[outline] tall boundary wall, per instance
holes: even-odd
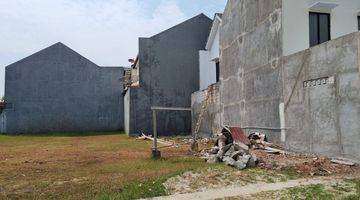
[[[359,147],[360,137],[360,49],[360,33],[358,32],[328,42],[283,58],[283,84],[285,112],[285,144],[286,148],[294,151],[318,153],[331,156],[340,156],[360,160],[360,151]]]
[[[360,151],[357,147],[360,142],[360,123],[359,40],[359,31],[327,42],[289,56],[284,56],[283,49],[283,0],[228,0],[223,16],[220,34],[220,62],[221,68],[220,83],[220,125],[237,126],[242,127],[247,133],[258,131],[266,133],[270,141],[283,145],[290,150],[351,158],[360,161]]]

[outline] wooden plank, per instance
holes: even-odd
[[[191,108],[179,107],[165,107],[153,106],[152,105],[151,110],[160,110],[175,111],[192,111],[192,110]]]
[[[331,162],[334,163],[344,165],[353,166],[356,164],[354,162],[342,160],[336,159],[332,159]]]

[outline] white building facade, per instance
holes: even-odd
[[[221,14],[215,14],[215,16],[214,20],[208,40],[206,46],[206,50],[199,51],[199,55],[200,85],[200,90],[204,90],[208,88],[208,86],[209,86],[219,81],[220,66],[219,59],[220,54],[219,51],[220,25],[221,27]]]
[[[323,0],[319,1],[315,0],[282,0],[282,6],[283,50],[283,54],[286,56],[300,51],[332,39],[335,39],[344,35],[358,31],[360,28],[360,0]]]

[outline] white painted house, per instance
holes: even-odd
[[[219,42],[220,32],[221,20],[222,14],[216,13],[218,14],[215,14],[214,20],[209,36],[206,46],[206,50],[203,50],[199,51],[200,77],[200,90],[204,90],[208,88],[208,86],[209,86],[219,81],[220,66],[219,59],[219,54],[220,56],[219,49]]]
[[[360,30],[360,0],[320,0],[322,1],[314,0],[282,0],[282,12],[283,44],[283,54],[286,56],[300,51],[316,45],[345,35]]]

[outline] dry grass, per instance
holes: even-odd
[[[94,199],[105,194],[117,194],[122,193],[129,183],[148,182],[166,176],[189,170],[198,169],[207,166],[203,161],[188,154],[186,145],[180,148],[162,149],[164,159],[154,160],[150,158],[151,141],[138,141],[121,134],[101,136],[72,137],[22,136],[0,136],[0,199]]]
[[[244,196],[228,198],[225,198],[225,200],[258,200],[269,199],[286,200],[290,199],[295,200],[334,200],[332,199],[341,200],[360,200],[360,179],[344,179],[344,180],[337,182],[330,183],[304,186],[300,186],[292,188],[281,190],[276,191],[262,192],[249,196]]]

